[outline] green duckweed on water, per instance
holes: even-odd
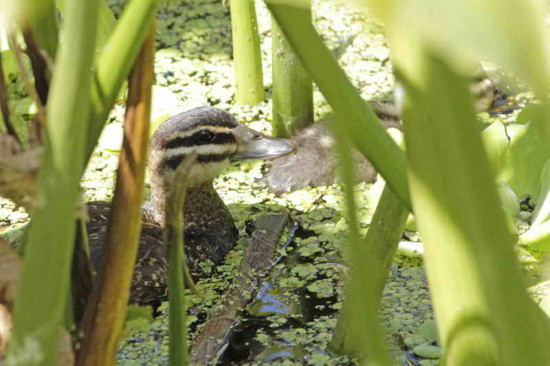
[[[277,197],[267,190],[262,180],[264,168],[260,162],[243,162],[233,166],[215,180],[215,186],[235,217],[241,236],[237,246],[218,267],[204,262],[204,271],[210,276],[197,283],[203,298],[187,293],[189,312],[188,322],[192,332],[201,328],[208,314],[218,307],[220,298],[234,278],[247,243],[246,222],[259,214],[287,209],[301,228],[290,244],[279,251],[279,260],[262,284],[258,296],[246,309],[243,316],[249,329],[237,328],[235,332],[242,335],[248,343],[243,345],[253,357],[239,357],[237,348],[228,351],[239,365],[354,365],[357,361],[351,357],[334,355],[328,348],[342,301],[344,281],[349,277],[344,236],[347,226],[341,212],[340,186],[312,188]],[[271,56],[270,17],[262,2],[257,2],[267,100],[254,108],[234,104],[229,11],[221,0],[196,0],[184,2],[163,2],[158,13],[156,27],[155,85],[153,95],[153,123],[156,127],[167,117],[184,110],[207,104],[232,112],[243,123],[266,133],[271,132]],[[381,314],[397,362],[421,365],[436,365],[442,351],[438,346],[430,298],[421,259],[397,255],[383,297]],[[314,1],[314,17],[316,26],[364,99],[382,99],[390,93],[393,85],[388,49],[380,26],[342,3]],[[166,364],[168,359],[168,318],[166,303],[159,309],[160,315],[152,319],[147,311],[131,308],[118,359],[120,365]],[[115,108],[82,182],[85,200],[110,200],[122,134],[123,105],[119,104]],[[362,234],[366,233],[374,208],[376,195],[369,194],[370,186],[362,182],[356,186]],[[12,230],[28,222],[28,215],[5,200],[0,200],[0,224]],[[315,113],[318,118],[327,114],[330,109],[319,92],[315,91]],[[122,10],[124,0],[108,0],[116,15]],[[513,123],[517,112],[497,117],[505,124]],[[520,231],[524,231],[527,212],[523,211],[517,220]],[[532,289],[536,297],[542,299],[547,287]],[[481,117],[485,123],[493,123],[496,119],[485,112]],[[418,234],[407,231],[408,240],[418,241]],[[525,264],[526,269],[538,269],[540,264]],[[539,278],[531,275],[531,285]]]

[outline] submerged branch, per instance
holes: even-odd
[[[209,319],[195,339],[190,352],[189,365],[206,365],[218,358],[223,350],[235,326],[240,322],[238,314],[245,305],[252,300],[253,293],[258,284],[257,280],[258,276],[264,275],[270,268],[277,250],[277,244],[283,232],[289,221],[289,215],[286,213],[272,214],[259,216],[255,222],[255,230],[240,267],[239,274],[235,282],[224,295],[219,309],[210,315]]]

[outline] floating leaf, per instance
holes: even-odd
[[[442,358],[440,357],[444,354],[440,347],[431,345],[429,344],[422,344],[413,348],[413,352],[419,356],[424,358],[437,359]]]
[[[426,322],[419,326],[418,331],[419,334],[427,340],[431,342],[434,342],[438,340],[438,334],[437,325],[435,321],[431,320]]]

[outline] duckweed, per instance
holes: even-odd
[[[246,222],[258,214],[289,210],[304,232],[297,234],[291,246],[279,249],[280,262],[274,266],[264,283],[269,283],[273,302],[282,300],[281,311],[256,312],[253,307],[266,305],[260,297],[243,315],[243,319],[258,317],[263,321],[250,335],[250,339],[265,348],[256,355],[256,361],[239,360],[241,365],[341,365],[358,363],[353,357],[332,354],[328,348],[344,293],[343,282],[349,277],[345,235],[348,224],[342,216],[341,190],[338,186],[304,189],[279,198],[268,191],[262,180],[264,167],[259,162],[245,162],[233,166],[215,181],[215,186],[234,216],[241,235],[237,246],[219,266],[206,261],[200,265],[207,276],[197,283],[202,298],[186,291],[189,314],[190,338],[203,325],[206,318],[219,304],[224,292],[235,277],[247,243]],[[228,110],[240,121],[264,133],[270,133],[271,99],[252,107],[234,105],[234,100],[229,13],[221,0],[197,0],[184,2],[163,2],[157,17],[157,44],[153,114],[154,124],[159,124],[166,116],[205,104]],[[390,93],[393,83],[388,49],[380,26],[342,3],[318,1],[314,2],[314,16],[317,28],[348,74],[351,80],[365,99],[384,98]],[[425,358],[439,358],[442,350],[433,344],[437,339],[428,289],[421,259],[397,255],[382,300],[381,315],[396,361],[402,363],[407,350]],[[121,365],[166,364],[168,347],[167,302],[153,320],[147,312],[139,312],[128,323],[118,356]],[[116,170],[124,110],[120,102],[111,113],[109,122],[82,182],[85,200],[111,200]],[[381,180],[373,186],[363,183],[356,186],[361,228],[363,234],[368,227],[383,184]],[[262,2],[257,2],[265,80],[268,96],[271,86],[271,61],[270,18]],[[28,215],[5,200],[0,200],[0,225],[19,225],[28,221]],[[326,116],[330,109],[321,94],[314,90],[315,114],[317,118]],[[125,0],[107,0],[115,14],[120,14]],[[539,301],[550,291],[541,286],[532,289]],[[409,240],[418,241],[418,235],[413,232],[406,232]],[[435,365],[434,360],[420,360],[420,365]],[[488,124],[496,118],[486,114],[482,117]],[[509,114],[503,122],[508,124],[512,119]],[[400,346],[399,337],[406,348]]]

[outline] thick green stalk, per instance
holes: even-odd
[[[47,109],[48,120],[47,137],[43,163],[38,179],[37,205],[32,215],[32,224],[29,229],[25,254],[25,259],[16,300],[13,335],[8,354],[10,364],[41,365],[57,365],[60,334],[69,286],[69,276],[75,229],[74,223],[79,193],[79,183],[83,166],[88,117],[90,109],[90,70],[92,66],[96,27],[97,4],[93,1],[82,2],[73,0],[68,2],[62,32],[64,42],[56,57],[56,68],[52,81]]]
[[[410,209],[410,203],[407,182],[405,155],[391,138],[374,114],[356,91],[344,72],[330,52],[309,20],[310,0],[305,0],[293,2],[277,0],[266,0],[267,5],[292,47],[336,114],[340,115],[338,122],[343,124],[351,132],[351,138],[356,147],[369,159],[399,197],[406,208]]]
[[[242,104],[255,105],[264,100],[264,90],[260,43],[254,0],[230,0],[233,47],[233,54],[235,74],[235,99],[237,103]]]
[[[115,101],[122,84],[128,75],[143,43],[152,20],[155,14],[157,0],[133,0],[128,4],[97,61],[97,67],[93,74],[92,95],[92,110],[89,127],[85,163],[87,163],[93,152],[109,113]]]
[[[368,365],[391,365],[384,350],[387,349],[378,319],[378,312],[383,291],[396,250],[403,232],[409,211],[404,208],[399,199],[393,192],[389,186],[385,186],[368,230],[364,243],[354,248],[351,265],[351,279],[347,289],[347,294],[334,336],[330,345],[336,352],[348,354],[352,353],[363,354]]]
[[[190,173],[192,164],[196,161],[196,153],[190,153],[178,167],[173,179],[169,193],[166,198],[166,218],[166,222],[164,234],[165,242],[168,248],[169,276],[169,353],[170,365],[175,366],[187,365],[188,357],[187,332],[187,318],[186,314],[187,310],[185,302],[184,269],[184,238],[183,211],[186,192],[188,184],[188,177]]]
[[[289,138],[295,131],[313,123],[313,86],[312,79],[306,71],[274,19],[272,17],[272,48],[273,70],[273,90],[272,94],[273,108],[273,132],[275,136]],[[311,22],[311,11],[309,14],[309,22]]]
[[[425,262],[443,347],[445,351],[445,364],[453,365],[550,365],[550,350],[547,345],[550,334],[549,321],[528,296],[513,247],[514,239],[507,225],[505,215],[498,198],[494,176],[482,143],[479,123],[476,119],[466,81],[458,76],[420,40],[398,33],[391,43],[393,59],[406,91],[403,116],[409,168],[409,179],[415,215],[425,246]]]

